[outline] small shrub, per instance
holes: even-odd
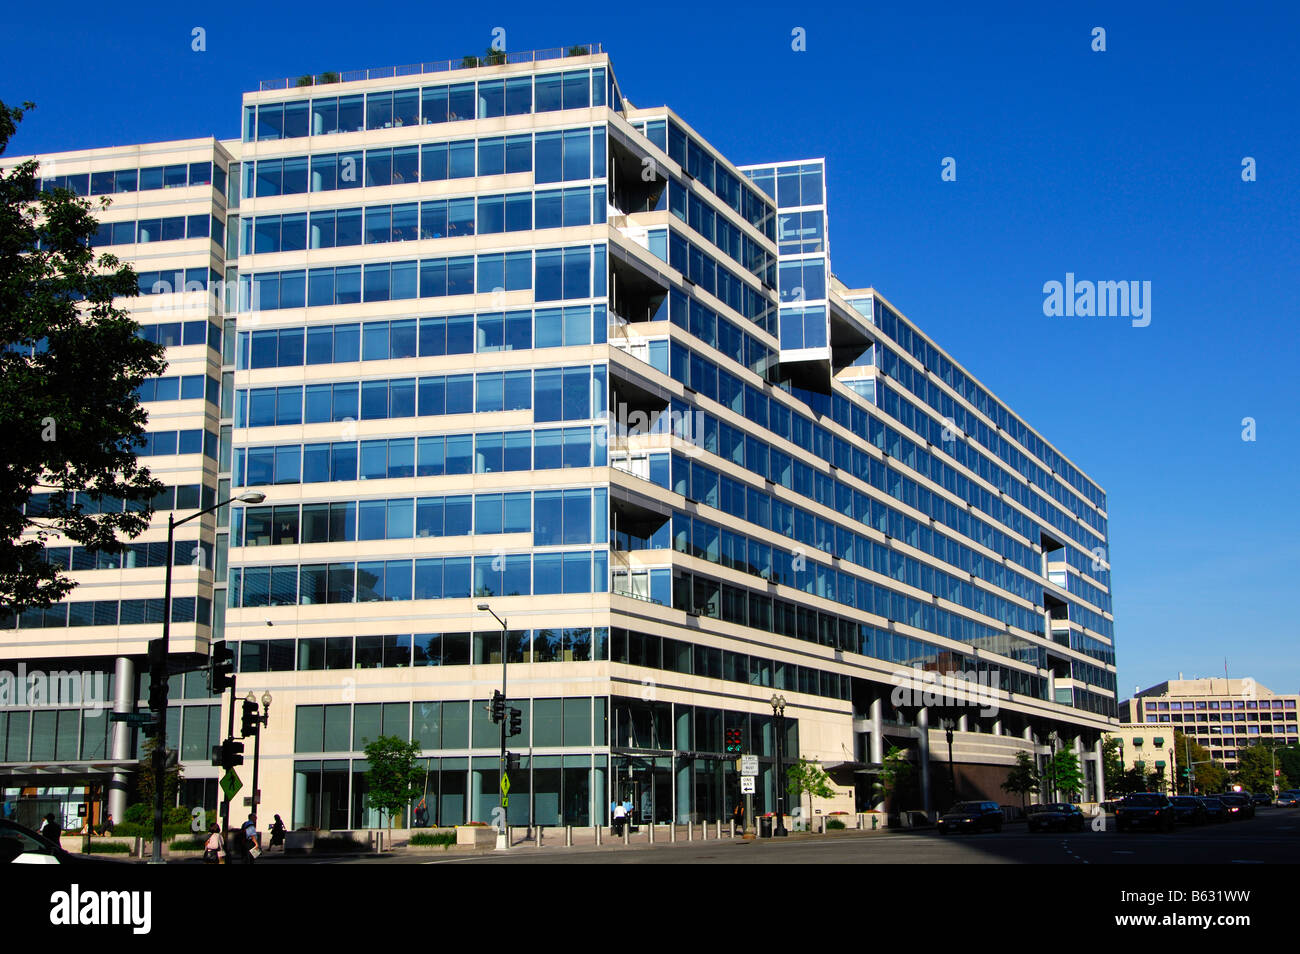
[[[196,835],[187,839],[183,838],[174,840],[170,843],[170,850],[175,851],[200,851],[204,850],[206,842],[206,836],[200,835]]]
[[[836,819],[829,819],[826,824],[826,830],[845,830],[846,826],[843,821]]]
[[[151,822],[152,818],[152,807],[140,802],[127,807],[123,817],[120,821],[138,825],[142,825]]]
[[[131,850],[129,845],[123,843],[113,842],[99,842],[92,840],[88,848],[88,853],[97,854],[129,854]]]
[[[412,846],[440,846],[447,847],[456,843],[456,836],[454,832],[416,832],[411,835],[409,843]]]
[[[298,87],[305,87],[312,86],[314,82],[313,76],[309,75],[304,75],[297,78],[295,85]]]

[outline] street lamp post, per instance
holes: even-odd
[[[157,724],[156,741],[152,757],[152,766],[154,778],[154,810],[152,850],[150,863],[163,864],[162,853],[164,785],[166,767],[166,726],[167,704],[165,688],[166,673],[164,672],[164,690],[161,694],[159,707],[156,711]],[[235,497],[221,501],[180,520],[175,520],[174,511],[168,511],[168,529],[163,601],[162,642],[164,665],[169,644],[171,605],[172,569],[174,562],[174,532],[175,528],[237,500],[246,503],[261,503],[266,496],[259,492],[246,492]]]
[[[508,716],[507,715],[507,623],[493,611],[488,603],[478,603],[477,609],[491,614],[501,626],[502,694],[502,715],[500,729],[499,807],[501,812],[497,835],[496,851],[505,851],[509,849],[506,820],[508,803],[503,784],[507,777],[507,757],[506,753]]]
[[[955,772],[953,756],[953,735],[956,723],[952,718],[942,718],[941,724],[945,732],[948,750],[950,774],[950,783],[953,801],[955,802],[960,800],[955,781]]]
[[[775,735],[776,775],[775,779],[776,795],[776,822],[772,834],[776,837],[789,836],[783,821],[785,798],[784,772],[783,761],[784,713],[786,703],[784,697],[775,693],[771,698],[770,703],[773,709],[775,722]]]
[[[261,698],[262,712],[257,718],[255,726],[252,791],[252,808],[251,817],[256,829],[259,800],[258,778],[259,774],[260,744],[261,729],[269,724],[269,710],[272,700],[270,692],[265,690]],[[247,700],[256,704],[255,694],[250,690]]]

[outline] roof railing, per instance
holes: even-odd
[[[537,62],[576,56],[599,54],[604,52],[601,44],[595,43],[528,51],[502,52],[496,54],[470,55],[458,59],[340,72],[327,72],[259,82],[259,91],[287,89],[436,73],[487,66]]]

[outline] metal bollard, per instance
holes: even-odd
[[[729,824],[730,828],[730,832],[729,837],[733,840],[736,836],[736,830],[735,821],[736,820],[732,819]]]
[[[720,818],[717,823],[717,839],[721,841],[722,835],[722,821]]]
[[[573,847],[573,827],[570,825],[565,825],[565,847]]]
[[[602,838],[602,826],[598,825],[593,825],[594,840],[594,844],[599,846],[603,843]]]
[[[675,819],[670,826],[670,842],[675,844],[676,840],[676,835],[677,825]]]
[[[542,847],[543,837],[543,829],[540,825],[536,827],[536,832],[535,847],[540,848]]]
[[[654,826],[653,822],[647,825],[648,837],[648,843],[653,844],[655,839],[654,838]]]
[[[693,840],[693,820],[688,820],[687,824],[687,828],[688,842]]]
[[[623,827],[623,841],[624,845],[628,845],[630,842],[630,829],[631,827],[630,822],[625,820]]]

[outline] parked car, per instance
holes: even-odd
[[[1208,814],[1203,800],[1194,796],[1175,796],[1171,798],[1173,804],[1175,823],[1198,824],[1205,823],[1208,819]]]
[[[1205,796],[1200,798],[1205,807],[1207,821],[1214,822],[1223,822],[1229,820],[1229,813],[1227,808],[1217,796]]]
[[[969,801],[957,803],[938,819],[937,827],[941,835],[953,832],[974,832],[982,830],[1001,831],[1005,820],[1004,814],[996,802],[988,801]]]
[[[1116,807],[1116,819],[1117,827],[1121,832],[1135,828],[1145,827],[1168,832],[1173,830],[1175,823],[1174,807],[1169,797],[1160,793],[1136,793],[1125,796]]]
[[[128,863],[121,860],[102,858],[71,853],[34,831],[7,819],[0,819],[0,863],[48,865],[110,865]]]
[[[1244,818],[1253,818],[1255,814],[1255,806],[1250,797],[1243,793],[1226,793],[1218,796],[1227,810],[1230,821]]]
[[[1028,818],[1028,827],[1030,832],[1049,831],[1085,831],[1086,819],[1079,806],[1068,803],[1051,803],[1038,806],[1030,806]]]
[[[1266,793],[1255,793],[1251,795],[1251,802],[1256,806],[1269,806],[1273,804],[1271,796]]]

